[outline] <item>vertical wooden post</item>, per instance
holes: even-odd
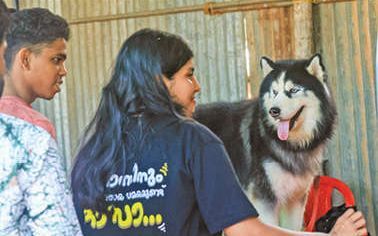
[[[15,9],[18,11],[20,10],[20,7],[19,0],[13,0],[13,4]]]
[[[313,42],[313,31],[312,8],[312,2],[301,2],[294,4],[294,56],[297,58],[304,58],[308,57],[312,55],[314,49]]]
[[[376,113],[378,116],[378,33],[377,31],[376,42],[376,63],[375,68],[376,68],[375,72],[376,82],[376,91],[375,89],[376,95]],[[376,14],[378,15],[378,10]],[[377,5],[378,7],[378,2]]]

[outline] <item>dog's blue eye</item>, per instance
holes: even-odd
[[[289,92],[293,94],[298,92],[299,90],[299,88],[294,88],[296,87],[292,88],[291,88]]]

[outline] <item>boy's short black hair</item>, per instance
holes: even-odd
[[[12,67],[14,56],[21,48],[30,47],[40,44],[48,44],[58,39],[63,39],[68,40],[70,32],[68,23],[65,19],[51,12],[47,9],[41,8],[31,8],[15,12],[11,14],[11,20],[6,37],[8,45],[5,54],[6,65],[9,70]]]

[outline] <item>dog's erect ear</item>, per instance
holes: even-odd
[[[275,66],[274,62],[270,59],[266,57],[262,57],[260,61],[260,65],[263,72],[263,77],[266,77],[273,69],[274,71]]]
[[[331,97],[330,92],[328,88],[327,81],[327,73],[326,73],[324,65],[323,66],[320,54],[315,54],[314,56],[310,58],[306,66],[306,71],[307,69],[308,73],[316,77],[323,85],[327,95]]]
[[[326,74],[324,66],[322,63],[322,60],[320,54],[316,54],[309,59],[307,64],[306,67],[307,72],[312,75],[319,79],[321,82],[325,83],[326,76],[324,75]]]

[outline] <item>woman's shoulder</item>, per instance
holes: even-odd
[[[202,142],[206,143],[213,142],[217,142],[222,143],[222,142],[209,128],[204,125],[193,119],[185,119],[180,122],[180,124],[186,132],[192,138],[199,140]]]
[[[156,137],[160,140],[172,141],[173,140],[182,140],[193,142],[206,143],[213,142],[222,143],[220,139],[209,129],[205,126],[195,120],[190,118],[178,117],[166,116],[168,117],[160,117],[152,122],[151,130],[155,137]]]

